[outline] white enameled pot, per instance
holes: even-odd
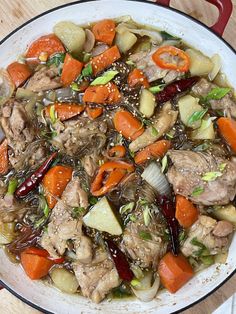
[[[106,18],[113,18],[130,14],[135,21],[157,27],[181,38],[191,46],[195,47],[210,57],[217,52],[221,56],[223,71],[227,76],[230,83],[236,88],[236,55],[232,48],[219,37],[202,24],[175,10],[144,1],[106,0],[99,1],[86,1],[70,3],[44,13],[28,22],[3,39],[0,46],[0,64],[2,68],[6,66],[24,52],[27,45],[40,36],[52,32],[53,26],[59,21],[68,20],[81,24]],[[123,300],[105,301],[98,305],[92,303],[81,296],[64,294],[40,281],[32,281],[26,276],[21,267],[9,261],[2,250],[0,250],[0,275],[1,283],[14,294],[29,304],[45,312],[50,312],[59,314],[100,313],[119,314],[127,313],[166,314],[183,310],[199,301],[214,291],[235,273],[236,267],[236,237],[233,238],[226,265],[215,265],[198,274],[187,284],[175,294],[171,294],[165,291],[161,292],[156,299],[148,303],[143,303],[137,300]],[[218,6],[221,12],[226,13],[222,4],[228,2],[228,12],[229,14],[231,1],[207,0]],[[220,33],[224,27],[218,23],[214,30]],[[169,0],[159,0],[163,4],[167,4]]]

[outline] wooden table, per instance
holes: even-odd
[[[17,0],[0,0],[0,39],[1,39],[10,32],[27,20],[44,11],[62,4],[72,2],[68,0],[23,0],[25,1]],[[184,314],[210,314],[231,296],[236,292],[236,275],[220,289],[201,303],[184,312]],[[213,7],[202,0],[172,0],[172,6],[185,12],[204,22],[209,25],[213,24],[217,17],[217,10]],[[13,296],[7,291],[4,289],[0,291],[0,308],[2,313],[2,309],[4,309],[4,314],[35,314],[39,312],[31,308],[20,301]],[[236,20],[236,0],[233,0],[235,7],[233,14],[227,27],[224,34],[224,38],[236,49],[236,38],[235,34]],[[230,313],[230,308],[229,310],[226,314]]]

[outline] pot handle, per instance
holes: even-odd
[[[224,31],[231,16],[233,9],[233,7],[232,0],[205,0],[208,2],[214,5],[218,8],[219,12],[219,17],[217,22],[211,27],[210,28],[215,32],[221,36],[222,36]],[[165,6],[170,6],[170,1],[172,0],[156,0],[156,3]]]

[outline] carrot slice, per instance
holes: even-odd
[[[113,104],[119,102],[121,99],[121,95],[117,87],[114,83],[110,82],[105,85],[89,86],[85,91],[83,98],[83,102],[87,102],[99,104]]]
[[[7,173],[8,171],[8,146],[6,138],[0,145],[0,174],[2,175]]]
[[[30,45],[26,54],[26,58],[38,58],[42,52],[47,53],[48,57],[56,53],[61,53],[65,52],[65,48],[60,40],[57,36],[53,34],[48,34],[50,35],[46,35],[39,38]]]
[[[95,119],[100,116],[101,116],[103,112],[103,108],[101,107],[95,108],[91,108],[88,106],[86,107],[86,111],[87,113],[89,118],[91,119]]]
[[[32,254],[28,254],[28,253],[23,251],[20,256],[21,263],[25,272],[30,279],[35,280],[39,279],[47,275],[51,267],[53,266],[54,262],[42,256]]]
[[[222,117],[217,120],[217,123],[220,133],[221,134],[232,149],[235,153],[236,151],[236,121],[232,119],[223,117]]]
[[[176,198],[176,211],[175,216],[181,226],[185,228],[189,228],[190,227],[197,221],[199,213],[198,212],[197,208],[188,200],[184,197],[180,195],[177,195]]]
[[[65,58],[63,68],[62,70],[61,81],[64,86],[68,86],[78,77],[81,72],[83,67],[83,63],[75,59],[70,55],[67,53]]]
[[[110,66],[110,65],[121,57],[118,47],[116,45],[106,50],[101,54],[93,58],[91,62],[93,71],[94,76],[95,75]]]
[[[192,268],[187,259],[181,254],[177,255],[179,256],[175,256],[170,252],[169,252],[162,258],[159,264],[158,268],[158,272],[162,283],[165,288],[172,293],[174,293],[178,290],[184,285],[193,277],[194,273]]]
[[[50,117],[50,111],[53,106],[54,106],[54,109],[57,114],[57,118],[61,121],[64,121],[69,119],[81,113],[85,108],[85,107],[86,106],[75,103],[55,103],[52,105],[50,105],[45,108],[45,115],[48,117]]]
[[[24,253],[29,254],[41,256],[51,260],[55,264],[60,264],[64,262],[65,260],[65,258],[64,257],[56,258],[52,258],[47,250],[38,248],[36,247],[29,247],[24,250]]]
[[[109,149],[108,153],[110,157],[115,157],[113,156],[120,158],[124,157],[126,153],[126,150],[124,146],[122,145],[117,145],[115,146],[110,149]]]
[[[22,85],[31,75],[31,71],[28,65],[17,62],[14,62],[9,65],[8,64],[7,70],[16,88]]]
[[[152,157],[154,158],[163,157],[165,154],[169,149],[171,145],[171,142],[167,140],[161,140],[154,143],[147,146],[147,147],[140,151],[136,154],[134,159],[136,164],[141,164]]]
[[[46,174],[42,182],[45,192],[45,194],[49,208],[51,209],[55,206],[57,202],[57,198],[61,196],[69,181],[71,180],[72,174],[73,169],[69,167],[59,165],[52,167]]]
[[[128,83],[130,87],[133,87],[141,85],[147,88],[150,86],[148,81],[146,77],[141,70],[140,70],[136,68],[131,72],[130,73],[128,77]]]
[[[93,26],[92,31],[97,41],[103,42],[111,46],[115,36],[115,23],[114,21],[109,19],[105,19],[97,23]]]
[[[130,113],[130,112],[122,110],[124,111],[118,111],[114,116],[114,120],[113,120],[115,128],[118,132],[122,134],[125,138],[129,139],[134,140],[141,135],[144,131],[144,129],[141,122],[136,118]]]

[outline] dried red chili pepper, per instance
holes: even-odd
[[[167,223],[170,235],[171,241],[171,245],[172,253],[177,256],[179,252],[179,224],[176,218],[175,217],[175,207],[173,201],[169,198],[165,196],[162,196],[158,197],[157,202],[164,217]]]
[[[125,255],[117,246],[112,240],[106,240],[106,242],[113,260],[116,267],[118,273],[121,279],[126,281],[130,281],[132,280],[134,276],[132,271],[131,270],[128,262]]]
[[[156,100],[157,98],[158,103],[163,103],[168,101],[172,99],[178,94],[188,90],[189,89],[195,84],[198,82],[200,78],[197,76],[189,78],[185,79],[182,79],[169,84],[160,92],[156,95]]]
[[[52,162],[53,162],[57,155],[57,152],[54,152],[36,171],[32,174],[17,188],[15,192],[15,196],[19,198],[25,197],[25,196],[39,185],[42,180],[44,176],[48,170]]]

